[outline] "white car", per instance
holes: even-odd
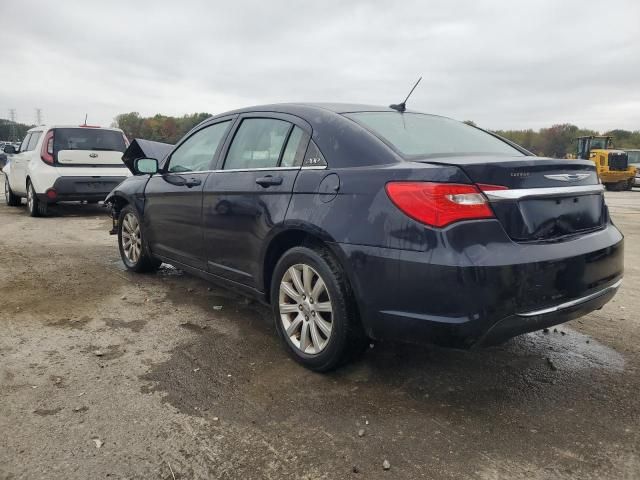
[[[121,129],[83,126],[41,126],[30,128],[16,153],[13,147],[5,147],[5,152],[9,154],[7,163],[2,170],[5,175],[5,197],[8,206],[17,206],[21,204],[21,198],[26,197],[30,216],[46,215],[48,205],[60,201],[80,201],[97,202],[103,200],[109,192],[131,174],[121,160],[122,154],[128,145],[128,141]]]

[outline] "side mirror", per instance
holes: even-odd
[[[158,162],[156,159],[146,158],[140,158],[135,160],[134,168],[137,173],[144,174],[150,174],[152,175],[158,172]]]
[[[3,151],[7,154],[13,154],[18,153],[16,149],[13,145],[5,145]]]

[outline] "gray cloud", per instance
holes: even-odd
[[[488,128],[536,128],[566,121],[601,130],[615,128],[640,129],[640,3],[634,0],[589,5],[579,1],[453,1],[443,2],[323,1],[149,2],[69,0],[62,2],[3,0],[0,4],[0,44],[4,55],[0,72],[0,117],[10,108],[17,108],[19,121],[34,122],[34,108],[43,108],[46,122],[67,123],[81,122],[87,112],[92,123],[109,124],[116,113],[127,112],[179,114],[198,111],[220,112],[245,105],[287,101],[335,101],[386,104],[399,101],[420,74],[425,78],[411,100],[411,108],[474,121]]]

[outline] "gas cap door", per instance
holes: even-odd
[[[324,177],[319,186],[318,190],[318,194],[320,199],[322,203],[327,203],[331,201],[336,197],[338,192],[340,188],[340,181],[339,176],[335,173],[331,173]]]

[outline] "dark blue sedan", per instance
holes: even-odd
[[[138,272],[153,271],[163,262],[254,296],[272,305],[277,331],[294,359],[313,370],[328,371],[361,351],[373,338],[436,343],[466,347],[496,344],[517,335],[567,321],[603,307],[620,287],[623,273],[623,237],[610,219],[592,161],[541,158],[492,133],[444,117],[361,105],[284,104],[248,108],[212,117],[195,128],[165,154],[124,156],[135,175],[125,180],[109,196],[122,259],[128,269]]]

